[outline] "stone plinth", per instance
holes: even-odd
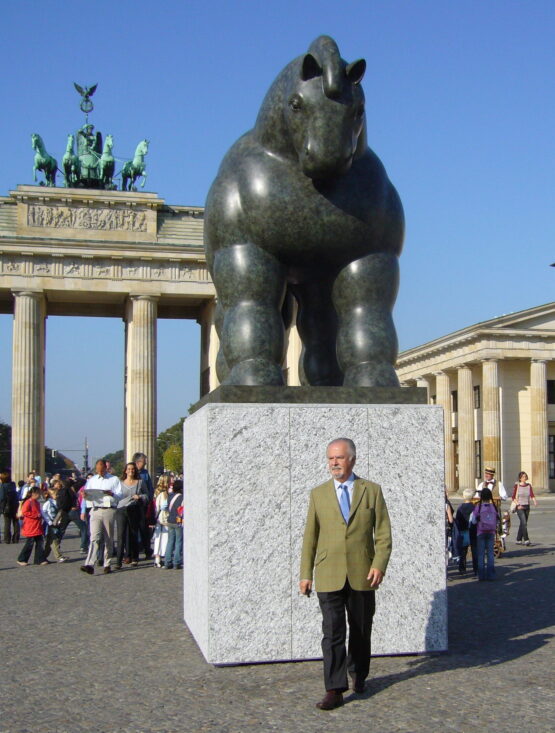
[[[443,416],[441,407],[410,404],[387,405],[373,404],[237,404],[207,403],[185,421],[184,618],[207,661],[214,664],[298,660],[320,657],[321,619],[316,595],[306,599],[298,594],[300,551],[310,489],[328,478],[325,460],[326,443],[339,436],[351,437],[357,445],[356,473],[381,484],[391,516],[393,531],[393,554],[384,583],[378,592],[373,637],[374,655],[417,653],[447,649],[447,627],[443,483]]]

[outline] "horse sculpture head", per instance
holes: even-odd
[[[32,148],[37,151],[44,147],[44,144],[42,139],[40,135],[36,133],[31,134],[32,142]]]
[[[347,173],[358,151],[366,148],[364,108],[364,94],[360,84],[366,68],[365,60],[359,60],[349,64],[342,59],[335,41],[327,36],[321,36],[312,43],[307,54],[294,60],[279,75],[270,89],[262,105],[257,122],[256,128],[264,144],[279,154],[284,154],[297,160],[304,174],[314,180],[323,180]]]

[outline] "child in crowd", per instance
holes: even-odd
[[[183,513],[182,499],[183,481],[178,479],[173,484],[172,491],[169,495],[168,508],[168,520],[167,524],[168,532],[168,536],[164,568],[169,569],[175,568],[182,569],[183,535],[182,519]]]
[[[496,507],[492,502],[492,491],[487,487],[482,489],[480,501],[475,507],[470,518],[470,523],[476,525],[477,531],[478,571],[478,577],[480,581],[493,581],[495,578],[494,555],[494,546],[497,524],[499,519]]]
[[[474,493],[474,489],[464,489],[463,494],[464,501],[458,508],[455,517],[455,521],[458,531],[458,537],[459,541],[458,554],[459,559],[458,568],[460,574],[466,573],[466,561],[469,545],[471,548],[472,560],[475,573],[477,570],[476,547],[471,545],[470,535],[469,520],[474,508],[472,500]]]
[[[154,565],[160,569],[162,566],[162,560],[165,556],[166,552],[168,536],[168,518],[169,514],[168,510],[169,498],[168,494],[169,484],[169,479],[167,475],[161,475],[158,481],[154,496],[156,511],[156,522],[154,534]]]
[[[39,500],[41,493],[41,489],[37,486],[32,486],[29,490],[28,498],[24,502],[20,511],[20,516],[23,521],[21,529],[21,535],[27,539],[17,559],[17,564],[21,566],[27,566],[32,550],[34,543],[35,547],[34,558],[34,564],[46,565],[49,563],[44,559],[43,546],[43,520]]]
[[[49,563],[48,557],[52,549],[57,562],[61,563],[66,562],[69,558],[63,556],[60,549],[60,533],[58,527],[53,526],[53,522],[58,512],[58,509],[56,501],[59,488],[61,482],[55,481],[47,491],[48,497],[42,507],[42,515],[46,524],[46,543],[44,551],[44,560]]]

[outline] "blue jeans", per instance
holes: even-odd
[[[182,566],[183,530],[182,525],[176,525],[168,524],[168,537],[165,558],[165,567],[178,566]]]
[[[478,534],[477,539],[478,561],[478,574],[479,580],[492,580],[495,578],[494,555],[494,549],[495,533],[490,532],[483,534]]]

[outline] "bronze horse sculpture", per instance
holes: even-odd
[[[37,171],[43,171],[45,178],[45,183],[41,181],[41,185],[52,186],[56,186],[56,174],[58,170],[56,159],[46,151],[42,137],[36,133],[31,134],[32,142],[32,146],[36,153],[34,157],[33,176],[35,183],[37,180]]]
[[[378,157],[367,145],[363,89],[360,84],[366,67],[365,60],[345,63],[333,38],[321,36],[312,43],[308,52],[289,63],[276,78],[263,101],[254,128],[241,137],[226,154],[207,197],[205,213],[205,245],[207,260],[218,296],[216,327],[221,341],[216,368],[221,383],[239,385],[281,385],[285,331],[291,296],[298,304],[297,326],[303,345],[301,372],[303,382],[312,385],[399,386],[394,367],[397,355],[397,338],[391,314],[398,290],[398,260],[404,239],[404,217],[401,202]]]

